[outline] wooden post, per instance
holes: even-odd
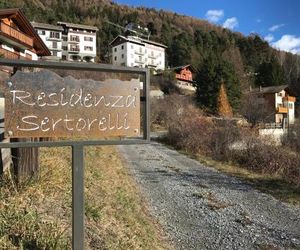
[[[37,148],[16,148],[12,149],[12,157],[14,174],[17,182],[19,184],[38,177],[39,169],[39,149]],[[38,141],[38,139],[36,138],[28,138],[24,139],[11,139],[11,142],[28,142],[33,141],[31,142]]]

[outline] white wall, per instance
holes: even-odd
[[[79,47],[79,53],[71,53],[67,52],[63,54],[66,54],[68,56],[68,60],[72,60],[73,55],[76,55],[80,57],[82,61],[86,56],[93,58],[90,60],[93,62],[95,61],[96,53],[96,35],[97,34],[86,31],[87,32],[80,32],[74,31],[70,29],[67,36],[68,37],[68,41],[71,41],[71,36],[75,36],[79,37],[79,43],[64,43],[67,47],[68,45],[68,49],[70,49],[72,45],[78,45]],[[85,41],[85,37],[89,37],[93,39],[93,41]],[[93,50],[89,50],[85,47],[91,47],[92,49]]]
[[[128,41],[118,45],[112,47],[112,64],[120,66],[136,67],[140,67],[144,68],[146,67],[153,68],[156,70],[165,70],[165,49],[160,47],[148,44],[147,43],[143,44],[138,44]]]
[[[51,31],[49,30],[37,28],[36,29],[40,37],[43,41],[50,51],[52,55],[53,56],[54,56],[59,60],[63,59],[62,58],[62,40],[55,39],[49,39],[50,37],[50,33]],[[59,33],[59,35],[60,39],[62,39],[62,32],[60,31],[53,31],[51,32],[55,32]],[[53,48],[53,42],[56,42],[57,44],[57,48]],[[42,34],[42,31],[46,32],[44,33],[46,34]],[[56,51],[56,57],[54,54]]]

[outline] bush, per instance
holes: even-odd
[[[298,121],[293,125],[291,125],[288,132],[284,137],[282,141],[284,145],[289,147],[296,152],[299,152],[300,150],[300,122]]]
[[[276,176],[280,176],[287,181],[295,184],[300,186],[300,157],[298,154],[291,152],[289,148],[269,145],[265,144],[256,138],[248,138],[245,149],[241,150],[234,150],[232,161],[233,160],[239,164],[239,165],[252,171],[264,174],[270,174]]]
[[[194,105],[193,100],[189,97],[174,94],[169,96],[162,100],[156,100],[155,106],[153,112],[152,122],[158,122],[163,125],[168,129],[167,142],[178,149],[184,150],[193,154],[202,154],[213,158],[220,161],[231,161],[236,163],[240,166],[250,170],[254,172],[279,176],[285,180],[300,186],[300,155],[291,150],[291,146],[295,149],[300,149],[300,139],[298,140],[296,136],[300,136],[300,125],[297,133],[293,132],[293,145],[286,146],[275,146],[265,143],[258,138],[258,134],[255,129],[243,128],[238,127],[232,119],[212,118],[204,116],[202,111]]]

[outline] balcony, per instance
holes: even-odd
[[[32,48],[33,46],[33,38],[18,30],[13,28],[10,26],[2,22],[0,24],[0,31],[1,31],[0,35],[4,36],[7,39],[3,39],[10,43],[11,43],[13,39],[15,41],[14,45],[18,45],[16,44],[22,45],[18,47],[24,48],[24,46],[28,48]]]
[[[146,54],[145,53],[145,50],[135,50],[135,54],[142,55]]]
[[[53,36],[50,36],[45,39],[48,41],[62,41],[62,38],[57,37]]]
[[[135,59],[135,62],[140,64],[144,64],[145,62],[145,60],[141,59]]]
[[[288,113],[288,107],[281,104],[278,104],[278,107],[276,109],[277,113]]]
[[[62,51],[62,47],[60,46],[55,47],[51,46],[49,46],[48,49],[54,51]]]
[[[148,57],[152,59],[157,59],[155,58],[159,57],[153,54],[149,54]]]
[[[0,48],[0,54],[3,55],[4,58],[18,60],[18,59],[23,60],[32,60],[31,56],[25,57],[24,57],[19,54],[15,52],[9,51],[2,48]]]
[[[296,97],[290,96],[285,96],[284,98],[283,96],[283,101],[294,102],[296,102]]]
[[[148,62],[148,66],[153,67],[157,67],[158,65],[158,63],[154,62]]]
[[[193,81],[191,76],[180,74],[176,74],[176,79],[180,80],[189,81]]]
[[[71,36],[68,42],[71,43],[80,43],[80,41],[79,37],[75,36],[77,37],[73,37]]]
[[[76,47],[77,48],[71,48],[67,51],[70,53],[79,53],[80,51],[80,49]]]

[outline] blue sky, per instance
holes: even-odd
[[[300,0],[213,0],[194,0],[184,1],[174,0],[170,1],[156,0],[114,0],[114,2],[131,6],[141,6],[167,10],[202,19],[206,19],[213,23],[220,25],[233,30],[241,32],[246,35],[253,33],[257,33],[274,47],[294,53],[300,53]]]

